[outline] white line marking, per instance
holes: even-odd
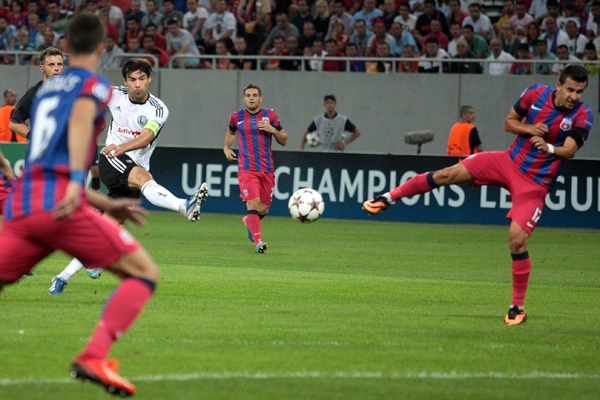
[[[463,373],[454,371],[448,372],[425,372],[391,373],[360,371],[348,372],[344,371],[334,372],[298,371],[299,372],[279,373],[226,372],[157,375],[152,375],[126,378],[134,382],[188,381],[195,380],[213,380],[246,379],[258,380],[273,379],[292,379],[296,378],[307,379],[390,379],[395,380],[428,379],[435,380],[484,379],[488,378],[497,379],[558,379],[575,380],[588,379],[595,380],[600,379],[600,374],[570,373],[558,373],[538,371],[522,374],[498,372]],[[73,379],[28,378],[20,379],[0,378],[0,386],[4,386],[52,384],[68,384],[78,382]]]

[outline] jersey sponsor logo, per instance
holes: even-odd
[[[536,105],[531,105],[531,109],[539,111],[543,110],[541,108],[534,106]]]
[[[262,117],[262,121],[264,121],[268,123],[270,122],[269,117]]]
[[[572,119],[567,117],[564,117],[560,124],[560,129],[566,131],[570,130],[572,126]]]
[[[239,120],[238,125],[243,124],[243,121],[240,121]]]
[[[130,128],[121,126],[117,126],[116,128],[116,132],[121,134],[130,135],[137,137],[142,133],[137,131],[132,131]]]
[[[138,117],[137,122],[142,126],[144,126],[147,122],[148,121],[146,117],[143,115],[142,115]]]

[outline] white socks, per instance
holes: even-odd
[[[148,201],[154,205],[163,208],[175,211],[182,212],[182,208],[185,209],[185,200],[176,197],[168,190],[153,180],[149,180],[141,189],[141,192]]]
[[[83,264],[78,260],[78,259],[74,258],[73,259],[68,265],[58,276],[67,281],[75,274],[84,268]]]
[[[383,196],[387,199],[389,204],[392,204],[393,203],[390,192],[388,192],[381,195]]]

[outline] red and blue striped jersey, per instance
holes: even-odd
[[[588,106],[580,102],[571,110],[557,108],[554,103],[555,89],[544,85],[536,84],[526,89],[522,94],[514,107],[515,112],[526,119],[527,124],[545,123],[548,127],[548,131],[543,138],[546,142],[555,146],[562,146],[568,136],[569,131],[573,130],[586,141],[593,122],[593,114]],[[516,163],[520,171],[528,175],[537,183],[545,186],[551,190],[564,165],[565,160],[544,153],[531,144],[529,135],[519,135],[507,151],[512,161]]]
[[[78,68],[70,68],[64,74],[51,78],[40,87],[34,99],[30,120],[30,143],[27,151],[25,166],[7,199],[5,210],[5,219],[12,220],[39,212],[53,210],[58,202],[63,198],[70,179],[68,144],[68,124],[72,109],[77,99],[88,96],[97,103],[98,111],[95,121],[94,136],[88,152],[86,171],[91,166],[96,156],[97,147],[96,142],[104,122],[104,115],[113,89],[107,79],[87,70]],[[86,196],[82,193],[82,202]]]
[[[250,171],[273,172],[274,166],[271,146],[272,144],[272,134],[259,129],[257,124],[259,120],[267,120],[272,126],[278,130],[282,129],[279,118],[273,109],[261,109],[256,114],[252,114],[245,109],[232,113],[229,123],[229,129],[233,132],[239,131],[238,138],[238,171]]]

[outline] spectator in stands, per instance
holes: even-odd
[[[448,17],[448,24],[450,28],[453,22],[457,22],[461,27],[463,22],[469,15],[469,14],[463,11],[461,7],[460,0],[449,0],[450,15]],[[510,1],[512,5],[512,0],[505,0]]]
[[[298,46],[298,38],[291,36],[286,39],[285,45],[287,52],[281,60],[279,66],[281,70],[290,71],[300,71],[302,68],[302,60],[295,57],[300,57],[303,55],[301,51]]]
[[[106,35],[104,42],[104,49],[103,49],[100,61],[100,67],[105,68],[119,68],[123,62],[123,58],[119,56],[123,54],[123,51],[120,47],[116,45],[117,41],[113,35]]]
[[[377,43],[376,53],[377,53],[375,57],[380,58],[387,58],[387,60],[383,60],[374,62],[366,62],[366,72],[378,72],[389,73],[394,72],[393,63],[389,58],[391,57],[390,48],[389,44],[385,41],[381,41]]]
[[[156,0],[146,0],[146,9],[147,13],[141,20],[141,26],[145,31],[147,26],[151,23],[155,25],[156,27],[160,27],[159,33],[162,34],[163,29],[162,26],[162,13],[158,12],[158,8],[156,4]]]
[[[40,9],[38,3],[34,1],[29,1],[26,8],[28,14],[33,13],[38,15],[40,19],[45,21],[47,17],[47,13],[43,10]]]
[[[475,117],[475,113],[473,107],[464,104],[460,109],[460,121],[454,124],[450,131],[448,140],[447,151],[447,156],[466,157],[483,151],[482,145],[477,128],[473,124]]]
[[[198,0],[187,0],[186,4],[188,11],[184,14],[183,18],[182,27],[190,32],[191,35],[194,39],[196,44],[201,44],[203,41],[203,28],[206,21],[208,17],[208,13],[206,9],[198,4]]]
[[[338,60],[327,60],[327,59],[323,61],[322,71],[336,72],[345,71],[345,62]],[[330,39],[325,42],[326,57],[342,57],[346,54],[339,53],[337,43],[335,39]]]
[[[365,62],[360,60],[353,60],[349,62],[349,72],[366,72],[366,67]],[[350,58],[355,57],[361,57],[358,51],[358,49],[355,43],[348,43],[346,46],[346,56]]]
[[[431,38],[426,42],[425,53],[420,59],[422,60],[419,63],[419,73],[439,73],[440,71],[447,72],[448,68],[447,64],[439,61],[429,61],[426,59],[445,59],[449,58],[448,53],[444,50],[439,48],[436,38]]]
[[[430,33],[423,38],[422,45],[424,49],[426,41],[430,38],[435,38],[438,42],[439,47],[447,50],[449,42],[448,36],[443,33],[441,29],[441,23],[437,20],[432,20],[430,23]]]
[[[537,41],[535,48],[535,53],[534,60],[556,60],[557,57],[552,53],[548,52],[548,47],[547,42],[544,36],[540,36]],[[553,64],[549,63],[534,63],[535,73],[538,75],[549,75]]]
[[[298,12],[292,19],[291,23],[298,29],[298,32],[302,31],[305,22],[313,22],[314,17],[310,11],[310,8],[307,3],[307,0],[297,0],[297,8]]]
[[[139,40],[144,34],[140,27],[140,25],[136,17],[131,15],[126,18],[126,26],[127,28],[124,35],[121,47],[125,52],[129,52],[130,48],[129,42],[132,37],[136,37]]]
[[[495,24],[495,31],[500,38],[502,34],[502,28],[506,21],[510,21],[512,17],[515,13],[515,6],[513,0],[504,0],[503,7],[501,11],[501,16]]]
[[[46,21],[49,27],[55,32],[60,35],[63,34],[66,27],[68,17],[70,16],[70,13],[66,11],[59,8],[60,6],[57,0],[51,0],[47,3],[45,8],[48,14],[47,20]]]
[[[469,47],[469,51],[477,58],[487,58],[491,54],[488,43],[486,41],[483,37],[474,33],[473,27],[469,23],[463,27],[463,32],[464,40],[468,43]]]
[[[109,21],[108,12],[108,10],[104,9],[98,9],[97,13],[100,19],[101,24],[105,27],[105,33],[107,36],[110,35],[114,37],[118,40],[120,37],[118,29]],[[56,34],[59,36],[61,35]]]
[[[207,69],[213,69],[224,70],[229,69],[230,64],[230,60],[225,58],[216,58],[216,63],[214,66],[210,60],[206,62],[205,67]],[[227,49],[225,40],[218,40],[215,46],[215,55],[230,55]]]
[[[586,8],[586,0],[573,0],[572,5],[573,14],[571,15],[576,18],[577,18],[580,23],[580,32],[584,35],[586,35],[586,31],[587,21],[589,20],[590,16]]]
[[[116,27],[119,32],[119,35],[117,39],[123,35],[125,31],[125,26],[124,13],[122,9],[117,6],[112,4],[112,0],[100,0],[101,8],[108,11],[108,18],[110,23]]]
[[[0,16],[0,50],[9,50],[13,48],[17,40],[16,30],[14,26],[8,24],[8,18],[5,16]]]
[[[568,41],[566,44],[569,50],[569,53],[574,55],[579,59],[583,58],[584,54],[585,46],[588,41],[587,37],[585,35],[581,34],[579,30],[580,26],[579,19],[573,17],[566,20],[565,29],[568,37]]]
[[[570,64],[581,64],[582,60],[569,53],[568,47],[565,45],[560,45],[557,51],[557,59],[565,63],[555,63],[550,71],[550,75],[559,75],[566,66]]]
[[[395,39],[392,36],[386,32],[385,20],[381,18],[377,18],[373,21],[372,30],[375,35],[369,38],[367,44],[366,57],[377,57],[377,44],[383,41],[387,43],[389,48]]]
[[[450,24],[450,29],[451,39],[448,44],[447,51],[451,57],[455,57],[457,53],[456,46],[458,40],[463,39],[462,30],[461,26],[458,22],[454,21]]]
[[[152,23],[149,23],[146,27],[144,33],[153,37],[155,42],[155,46],[162,49],[162,50],[166,51],[166,38],[162,35],[157,32],[158,31],[158,27]]]
[[[362,10],[359,11],[354,14],[352,19],[348,28],[348,32],[350,35],[355,28],[356,21],[363,20],[366,24],[367,28],[370,28],[372,23],[372,19],[383,16],[383,12],[375,7],[376,5],[376,0],[364,0],[363,6]]]
[[[526,30],[526,34],[525,38],[524,43],[526,43],[530,46],[529,51],[531,54],[535,54],[535,49],[537,41],[541,34],[541,32],[538,24],[534,21],[527,25]]]
[[[514,24],[510,21],[506,21],[502,28],[502,33],[500,38],[502,45],[503,51],[504,51],[510,54],[514,57],[516,57],[518,48],[521,43],[518,37],[514,28]]]
[[[177,22],[180,29],[183,25],[183,18],[184,14],[180,11],[176,10],[174,0],[163,0],[162,11],[162,16],[160,25],[163,29],[158,33],[164,34],[165,38],[168,35],[165,33],[168,29],[168,24],[170,20],[175,19]]]
[[[276,27],[273,28],[262,45],[260,50],[260,54],[265,55],[268,49],[272,48],[274,38],[278,36],[283,36],[284,40],[291,36],[299,37],[299,33],[297,29],[294,25],[290,24],[287,14],[281,13],[276,14]]]
[[[25,25],[27,20],[27,13],[28,12],[24,11],[22,2],[19,0],[10,0],[10,11],[8,14],[9,24],[14,26],[18,29]]]
[[[355,21],[355,28],[353,33],[352,33],[350,42],[356,44],[360,54],[364,56],[368,53],[368,45],[369,39],[375,35],[374,33],[367,29],[366,21],[362,20]]]
[[[194,39],[188,31],[179,27],[179,21],[174,18],[167,22],[167,33],[165,37],[167,42],[167,52],[171,57],[175,55],[194,55],[199,56],[200,54]],[[186,57],[184,58],[177,58],[171,61],[171,66],[179,68],[189,68],[198,66],[200,63],[200,57]]]
[[[329,25],[327,33],[324,39],[331,39],[333,32],[333,22],[339,19],[342,21],[344,27],[344,31],[347,32],[349,27],[352,20],[352,15],[346,11],[344,5],[343,0],[333,0],[332,6],[333,12],[329,20]]]
[[[145,34],[142,39],[143,53],[148,54],[152,54],[156,56],[158,60],[160,68],[167,67],[170,60],[170,58],[166,52],[166,51],[159,47],[155,43],[155,37],[149,34]]]
[[[141,42],[140,38],[136,36],[132,36],[129,40],[129,48],[127,52],[130,53],[139,54],[143,53],[143,51],[141,47]]]
[[[206,29],[204,35],[204,45],[207,53],[214,53],[214,48],[218,40],[223,40],[227,39],[229,44],[228,49],[233,44],[233,40],[237,37],[237,24],[235,16],[231,12],[227,10],[227,3],[223,0],[216,0],[215,6],[216,10],[214,13],[210,14],[206,22]]]
[[[547,32],[546,21],[547,17],[552,17],[557,22],[559,17],[563,17],[560,13],[560,8],[558,0],[547,0],[546,5],[547,12],[547,16],[543,19],[540,25],[543,32]]]
[[[532,74],[532,67],[531,63],[519,63],[518,60],[530,60],[533,58],[529,52],[529,46],[525,43],[521,43],[518,48],[516,62],[512,64],[511,70],[511,74],[520,75],[528,75]]]
[[[595,0],[591,3],[590,8],[591,12],[588,20],[586,24],[586,35],[591,42],[598,34],[598,23],[600,20],[600,1]]]
[[[322,39],[316,39],[313,41],[312,52],[312,56],[315,60],[310,60],[310,70],[315,71],[322,71],[323,65],[323,60],[318,58],[324,58],[327,54],[324,48],[324,45]]]
[[[410,12],[410,5],[407,3],[401,3],[399,6],[399,16],[395,18],[394,22],[397,22],[401,24],[403,28],[403,30],[409,33],[414,34],[417,18],[415,15]]]
[[[287,50],[285,46],[285,38],[280,35],[274,38],[273,43],[273,48],[268,50],[267,49],[267,54],[273,56],[283,56],[287,54]],[[280,70],[280,66],[281,58],[270,58],[266,63],[263,68],[265,70]]]
[[[547,16],[544,20],[546,24],[546,32],[544,35],[548,45],[548,50],[555,55],[559,45],[567,45],[569,41],[569,38],[566,32],[558,28],[555,18],[551,16]]]
[[[141,10],[141,1],[139,0],[131,0],[130,7],[130,9],[126,17],[131,15],[135,16],[141,27],[142,18],[147,15],[146,14],[145,12]]]
[[[491,22],[487,15],[483,14],[479,3],[476,2],[469,4],[469,16],[465,18],[462,24],[463,28],[467,25],[471,25],[475,34],[480,36],[487,41],[488,41],[495,37],[495,33]]]
[[[313,21],[315,28],[316,32],[320,34],[323,38],[327,33],[329,22],[330,14],[327,2],[326,0],[316,0],[313,15]]]
[[[35,52],[35,47],[30,42],[29,31],[24,27],[17,31],[17,43],[14,45],[12,50],[19,51],[26,51]],[[32,59],[32,55],[24,54],[19,55],[8,55],[8,62],[11,64],[15,64],[15,58],[17,65],[25,65],[30,64]]]
[[[585,47],[583,61],[593,61],[595,62],[600,60],[600,56],[597,53],[596,48],[593,42],[588,42]],[[590,76],[599,77],[600,66],[599,64],[583,63],[586,70]]]
[[[299,47],[301,51],[308,47],[312,49],[313,43],[316,39],[322,40],[323,38],[315,31],[313,22],[305,22],[303,29],[303,34],[299,38]]]
[[[247,43],[244,37],[239,36],[234,41],[234,50],[231,55],[235,55],[240,56],[239,58],[232,59],[229,67],[230,69],[245,70],[256,70],[256,59],[247,59],[243,56],[251,55],[247,51]]]
[[[380,18],[383,18],[385,22],[386,26],[390,27],[396,17],[400,15],[396,7],[396,3],[395,0],[383,0],[383,5],[381,9],[383,12],[383,16]]]
[[[245,32],[247,47],[253,53],[258,52],[265,38],[265,31],[270,30],[271,20],[271,0],[241,0],[237,7],[236,16],[239,29],[244,28],[242,32]],[[239,33],[235,36],[241,36]]]
[[[486,60],[493,61],[500,61],[498,62],[491,62],[486,65],[486,73],[490,75],[509,75],[512,63],[515,59],[512,55],[502,50],[502,45],[500,39],[495,38],[490,41],[491,55]],[[506,62],[499,62],[504,61]]]
[[[438,20],[440,23],[442,32],[449,34],[449,29],[445,15],[436,9],[436,4],[435,0],[425,0],[423,4],[424,9],[424,13],[419,16],[416,23],[414,36],[417,43],[423,43],[423,38],[431,32],[431,20]]]
[[[562,5],[562,13],[557,16],[556,19],[557,24],[559,28],[560,29],[564,31],[566,30],[566,23],[567,19],[573,17],[573,4],[569,2]]]
[[[43,41],[41,45],[37,47],[36,48],[35,50],[40,52],[50,47],[56,47],[57,41],[58,43],[58,38],[56,34],[50,29],[46,29],[44,33],[43,34]]]
[[[43,43],[43,33],[46,28],[45,22],[40,20],[39,16],[35,13],[27,14],[28,28],[31,43],[36,47]],[[42,24],[39,23],[42,22]]]
[[[88,12],[96,15],[99,8],[99,5],[97,0],[85,0],[85,4],[84,9],[83,11]],[[31,2],[28,4],[36,4],[35,2]],[[40,17],[43,18],[41,14],[40,13]],[[46,16],[47,18],[47,13]]]
[[[334,29],[332,35],[328,40],[331,39],[335,40],[337,44],[337,51],[341,53],[345,53],[345,49],[347,44],[350,40],[350,36],[345,32],[345,28],[343,23],[341,19],[336,19],[333,24]]]
[[[415,42],[413,36],[409,33],[403,31],[403,27],[400,23],[394,22],[391,26],[389,32],[393,39],[394,39],[391,44],[391,52],[392,56],[402,57],[404,47],[408,45],[413,47],[413,54],[419,54],[420,52],[419,46]]]
[[[407,61],[409,62],[402,61],[398,62],[397,72],[406,73],[415,73],[419,72],[419,63],[416,61]],[[409,45],[405,45],[402,52],[401,57],[406,58],[414,58],[418,59],[420,57],[415,54],[413,46]]]
[[[449,73],[460,73],[464,74],[469,73],[474,73],[481,74],[483,71],[481,64],[477,62],[468,61],[460,62],[457,60],[464,59],[473,59],[474,55],[469,51],[468,45],[464,39],[458,41],[457,46],[457,55],[452,59],[457,61],[449,63]]]
[[[534,19],[539,25],[547,15],[547,11],[546,4],[547,0],[532,0],[528,12]]]
[[[534,18],[526,12],[526,4],[520,0],[516,2],[515,9],[515,15],[511,16],[511,21],[515,27],[519,27],[524,30],[531,22],[534,22]]]

